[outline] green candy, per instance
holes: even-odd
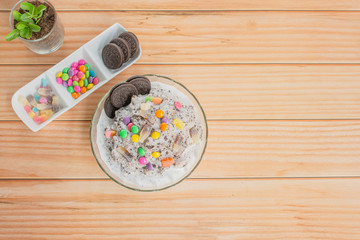
[[[128,132],[126,130],[122,129],[119,134],[121,138],[126,138],[128,136]]]
[[[86,64],[83,65],[86,66],[87,71],[90,71],[90,65],[86,63]]]
[[[139,128],[137,126],[133,125],[131,128],[131,132],[135,134],[137,134],[139,132]]]
[[[63,81],[67,81],[69,79],[69,75],[67,73],[63,73],[61,77],[61,78]]]
[[[90,74],[89,71],[86,71],[85,73],[85,77],[88,78],[89,78]]]
[[[85,78],[84,81],[84,86],[87,87],[88,85],[88,79]]]
[[[73,81],[73,86],[78,86],[79,85],[77,81]]]
[[[67,74],[69,70],[69,69],[70,68],[66,67],[62,70],[64,71],[62,72]]]
[[[67,89],[67,90],[69,93],[73,93],[74,91],[74,87],[73,86],[69,86]]]
[[[145,150],[144,149],[140,147],[138,150],[138,154],[141,156],[144,156],[145,154]]]
[[[145,102],[152,101],[153,97],[152,96],[148,96],[145,98]]]

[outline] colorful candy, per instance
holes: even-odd
[[[169,120],[167,117],[163,117],[161,120],[161,123],[164,123],[169,124],[170,121]]]
[[[174,104],[176,109],[179,110],[181,109],[182,105],[180,102],[175,102]]]
[[[141,147],[139,148],[138,149],[138,154],[141,156],[145,156],[145,150]]]
[[[152,152],[152,156],[153,158],[157,158],[160,157],[160,153],[158,152]]]
[[[151,137],[154,139],[158,139],[160,137],[160,133],[156,131],[155,131],[151,133]]]
[[[155,113],[156,117],[162,119],[160,118],[164,117],[164,112],[161,110],[157,110]]]
[[[109,130],[105,132],[105,136],[106,138],[110,138],[116,135],[116,131],[114,130]]]
[[[144,157],[140,157],[139,160],[138,160],[141,165],[145,165],[147,163],[147,159]]]
[[[68,73],[69,69],[68,67],[65,67],[62,72],[67,74]]]
[[[157,97],[153,97],[155,98],[152,98],[152,102],[157,105],[161,104],[162,103],[162,99]]]
[[[81,87],[80,93],[81,92],[83,95],[87,90],[87,88],[85,87]]]
[[[78,64],[81,65],[85,65],[86,63],[87,62],[83,59],[82,59],[78,61]]]
[[[186,124],[182,121],[178,119],[174,119],[173,122],[174,125],[180,129],[183,129],[185,125]]]
[[[84,73],[86,72],[86,67],[83,65],[82,65],[78,67],[78,70]]]
[[[80,86],[76,85],[74,86],[73,87],[75,92],[79,93],[81,89]]]
[[[168,127],[169,126],[165,123],[161,123],[160,126],[161,131],[166,131]]]
[[[139,132],[139,128],[137,126],[133,125],[132,127],[131,125],[131,132],[135,134],[137,134]]]
[[[56,80],[58,84],[62,84],[63,80],[59,77],[57,77]]]
[[[147,102],[152,101],[153,97],[152,96],[148,96],[145,98],[145,102]]]
[[[138,141],[139,143],[139,135],[135,134],[131,137],[131,138],[133,142],[137,143]]]
[[[40,103],[47,103],[47,99],[44,97],[40,97],[39,102]],[[35,99],[34,98],[34,100],[35,100]]]
[[[99,80],[96,76],[93,80],[93,84],[96,85],[99,83]]]
[[[78,92],[74,92],[71,94],[74,99],[77,99],[79,97],[79,93]]]
[[[162,167],[164,168],[169,167],[175,163],[174,159],[172,158],[166,158],[162,160],[161,161]]]
[[[133,126],[133,123],[130,122],[127,126],[128,130],[131,131],[131,127]]]
[[[63,73],[61,77],[63,81],[67,81],[69,79],[69,75],[67,73]]]
[[[131,118],[129,117],[124,117],[123,120],[124,124],[127,125],[131,122]]]
[[[58,72],[56,75],[57,78],[60,78],[62,76],[62,72]]]
[[[119,134],[121,138],[126,138],[128,136],[128,132],[126,130],[122,129]]]
[[[151,163],[147,163],[146,168],[150,171],[154,170],[153,169],[153,165]]]

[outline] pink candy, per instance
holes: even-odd
[[[81,88],[77,85],[74,86],[74,91],[76,92],[80,92]]]
[[[106,132],[105,135],[106,138],[109,138],[116,135],[116,131],[112,130],[110,130]]]
[[[133,126],[133,123],[130,122],[127,126],[129,131],[131,131],[131,127]]]
[[[179,110],[180,110],[182,106],[180,102],[175,102],[174,104],[176,109]]]
[[[78,67],[78,63],[76,62],[75,62],[71,64],[71,67],[76,69]]]
[[[82,59],[78,61],[78,65],[82,65],[86,64],[86,61],[83,59]]]
[[[80,80],[83,76],[83,72],[80,71],[77,73],[77,76]]]
[[[144,157],[140,157],[139,160],[138,160],[141,165],[145,165],[147,163],[147,159]]]
[[[56,80],[58,84],[62,84],[63,80],[59,77],[60,78],[56,78]]]
[[[75,74],[72,78],[73,81],[79,81],[79,79]]]
[[[72,78],[71,80],[70,78],[67,82],[68,86],[72,86],[73,82]]]
[[[28,105],[27,104],[24,108],[27,113],[30,113],[28,112],[32,111],[31,107]]]
[[[94,78],[92,83],[95,85],[97,85],[99,83],[99,79],[96,77]]]
[[[40,97],[39,102],[42,103],[47,103],[47,99],[44,97]]]
[[[74,75],[78,75],[76,74],[80,71],[76,69],[74,71]]]

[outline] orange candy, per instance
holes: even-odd
[[[161,163],[163,168],[169,167],[170,166],[174,164],[175,162],[173,158],[166,158],[162,160]]]
[[[154,97],[152,100],[153,103],[158,105],[162,103],[162,99],[157,97]]]
[[[161,123],[160,126],[161,131],[166,131],[168,127],[169,126],[165,123]]]
[[[80,66],[79,67],[79,71],[80,71],[84,73],[85,73],[87,69],[86,70],[86,66],[82,65]]]
[[[87,88],[85,87],[81,87],[80,93],[81,92],[83,95],[87,90]]]
[[[79,93],[75,92],[74,92],[71,94],[74,99],[78,98],[79,97]]]
[[[161,118],[164,117],[164,112],[161,110],[157,110],[155,113],[155,114],[157,118]]]

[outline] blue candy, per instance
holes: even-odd
[[[95,72],[92,70],[90,70],[89,73],[91,77],[95,77]]]
[[[41,78],[41,83],[40,87],[44,88],[47,87],[47,80],[43,78],[42,80]]]

